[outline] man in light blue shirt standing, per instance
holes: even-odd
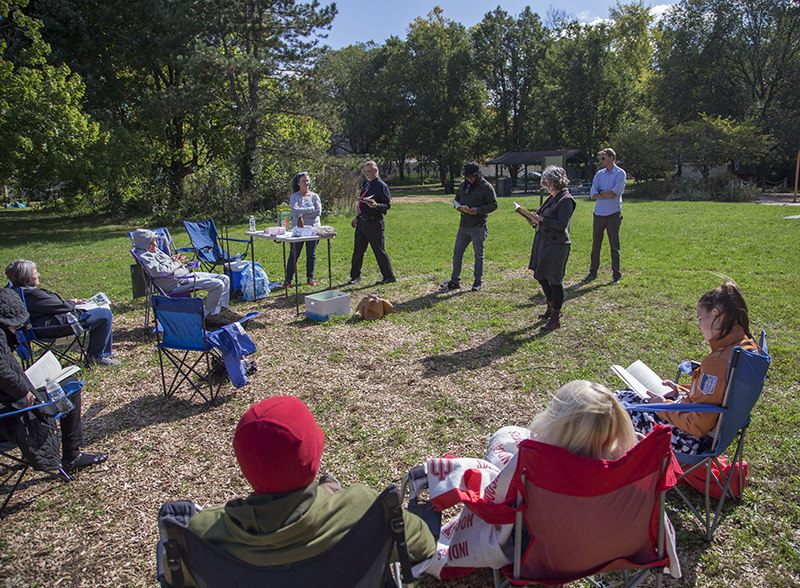
[[[621,281],[620,258],[620,243],[619,236],[622,217],[621,211],[622,199],[626,181],[626,172],[616,165],[616,152],[609,147],[599,152],[602,167],[594,177],[589,197],[596,200],[593,218],[592,249],[589,273],[582,281],[589,282],[596,279],[600,263],[600,253],[605,232],[608,232],[613,278],[613,283],[617,284]]]

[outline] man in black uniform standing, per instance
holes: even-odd
[[[391,206],[391,197],[387,184],[380,179],[378,167],[374,161],[370,160],[364,164],[364,171],[367,181],[360,195],[357,207],[357,216],[353,220],[351,224],[355,231],[354,249],[351,266],[349,284],[354,284],[360,281],[363,258],[367,245],[371,246],[382,274],[382,278],[376,285],[388,284],[396,281],[389,258],[384,246],[384,216]]]

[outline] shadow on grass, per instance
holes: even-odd
[[[465,295],[481,295],[478,293],[473,293],[468,286],[461,289],[444,292],[440,290],[411,299],[394,305],[395,311],[408,311],[406,312],[425,310],[433,307],[437,304],[448,301],[453,298]]]
[[[0,215],[0,246],[9,247],[19,244],[20,235],[24,235],[25,242],[45,242],[57,244],[75,243],[87,240],[86,229],[91,230],[91,241],[112,239],[124,236],[125,232],[116,227],[101,225],[96,218],[92,219],[79,217],[71,218],[56,212],[49,213],[30,209],[10,210]]]
[[[546,321],[541,321],[518,330],[499,333],[487,341],[477,346],[464,350],[448,354],[433,355],[425,357],[420,360],[425,368],[422,377],[427,378],[438,377],[464,370],[477,370],[488,366],[497,359],[512,355],[522,346],[531,341],[548,336],[553,331],[545,331],[538,328]]]
[[[4,509],[0,520],[5,520],[10,516],[23,511],[31,507],[40,499],[48,494],[56,492],[62,484],[66,484],[67,481],[56,479],[44,472],[40,472],[36,471],[31,468],[26,473],[11,499]],[[33,488],[38,491],[27,498],[21,498],[22,491]],[[0,486],[0,490],[5,499],[10,488],[11,484],[5,484]],[[0,477],[7,475],[5,469],[0,465]],[[14,480],[19,475],[18,472],[14,472]]]
[[[601,282],[597,279],[589,283],[580,281],[569,286],[564,286],[564,297],[565,295],[564,305],[567,306],[570,301],[575,300],[585,295],[593,293],[597,290],[603,288],[614,285],[610,281],[606,283]],[[533,297],[529,302],[517,305],[520,309],[537,307],[545,303],[544,293],[538,288]]]
[[[105,406],[96,407],[93,403],[84,413],[82,421],[85,428],[92,433],[86,444],[97,443],[121,433],[141,430],[157,424],[172,423],[204,413],[232,400],[236,393],[234,389],[224,389],[231,384],[226,381],[213,406],[209,406],[196,393],[193,397],[188,387],[181,388],[176,394],[181,395],[166,398],[160,393],[139,397],[111,412],[97,416]]]

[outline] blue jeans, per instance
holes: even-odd
[[[474,265],[474,280],[477,284],[482,282],[484,259],[484,242],[488,235],[488,226],[480,226],[468,228],[459,226],[454,247],[453,262],[453,269],[451,280],[460,284],[463,256],[469,243],[472,242],[475,260]]]
[[[98,308],[86,311],[89,315],[86,321],[86,325],[90,327],[88,353],[90,357],[98,358],[111,356],[112,348],[112,328],[113,316],[111,310],[104,308]]]

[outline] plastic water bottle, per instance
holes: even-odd
[[[256,223],[255,219],[253,215],[252,214],[249,218],[249,231],[251,232],[255,232],[256,230]]]
[[[71,313],[67,313],[67,320],[71,327],[73,332],[77,337],[84,333],[85,330],[75,316],[75,315]]]
[[[73,405],[70,400],[66,397],[64,392],[59,383],[48,377],[45,382],[46,391],[50,400],[55,402],[55,406],[58,411],[54,418],[58,418],[66,414],[73,409]]]

